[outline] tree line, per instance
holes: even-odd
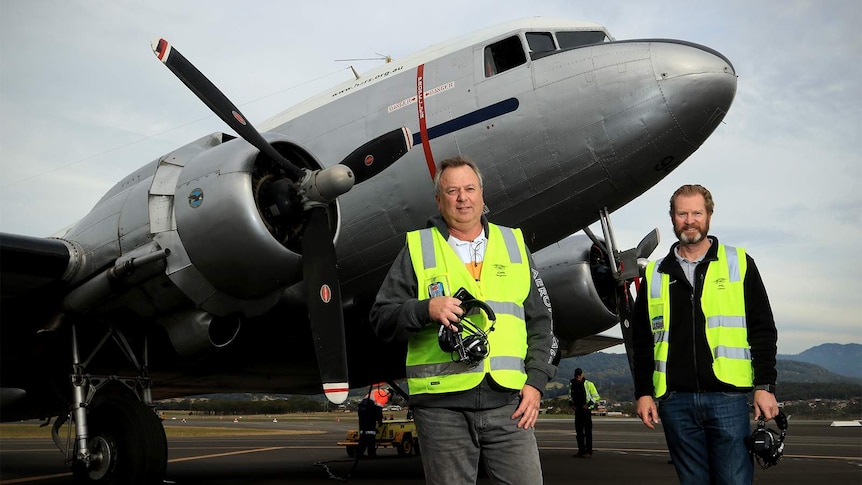
[[[303,396],[293,396],[283,399],[250,400],[234,399],[187,399],[157,403],[157,410],[162,411],[174,410],[179,411],[189,411],[190,414],[219,416],[220,415],[272,415],[326,411],[327,406],[324,402]]]

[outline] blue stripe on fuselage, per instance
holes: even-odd
[[[448,121],[428,129],[427,134],[429,140],[451,133],[469,126],[481,123],[490,119],[516,110],[519,106],[519,101],[515,98],[510,98]],[[413,145],[416,146],[422,144],[420,133],[413,133]]]

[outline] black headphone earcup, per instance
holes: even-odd
[[[759,454],[768,453],[776,439],[773,431],[767,428],[758,428],[752,433],[751,440],[752,451]]]
[[[769,428],[760,426],[752,432],[752,434],[748,439],[751,452],[757,459],[758,463],[764,468],[776,465],[782,456],[784,449],[783,439],[781,434]]]
[[[487,357],[489,353],[489,349],[487,344],[487,340],[478,336],[472,335],[464,339],[463,344],[471,359],[475,361],[481,360]]]
[[[443,352],[452,352],[456,350],[455,337],[455,333],[449,330],[441,325],[438,331],[438,344]]]

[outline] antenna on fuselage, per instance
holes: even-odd
[[[385,60],[386,63],[392,63],[392,57],[388,55],[384,55],[379,53],[375,53],[381,57],[365,58],[355,58],[337,59],[334,61],[339,62],[362,61]],[[361,77],[360,76],[352,65],[349,66],[357,80]]]

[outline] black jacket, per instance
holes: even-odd
[[[669,274],[671,278],[670,293],[670,317],[671,325],[667,373],[668,391],[705,392],[747,392],[753,388],[740,388],[718,381],[712,370],[713,357],[706,338],[706,322],[700,303],[703,287],[703,282],[709,263],[717,261],[718,239],[709,235],[712,244],[695,271],[695,289],[690,285],[674,253],[679,243],[674,244],[659,266],[659,272]],[[746,253],[747,269],[744,281],[745,314],[754,375],[754,385],[775,384],[776,378],[777,331],[768,297],[759,272],[752,258]],[[654,394],[652,379],[654,367],[653,340],[647,307],[648,293],[645,277],[641,284],[632,319],[633,325],[634,375],[636,398]]]
[[[360,403],[358,407],[358,414],[359,426],[361,431],[374,431],[377,429],[377,425],[382,424],[383,418],[382,408],[376,404],[371,398],[365,398]]]

